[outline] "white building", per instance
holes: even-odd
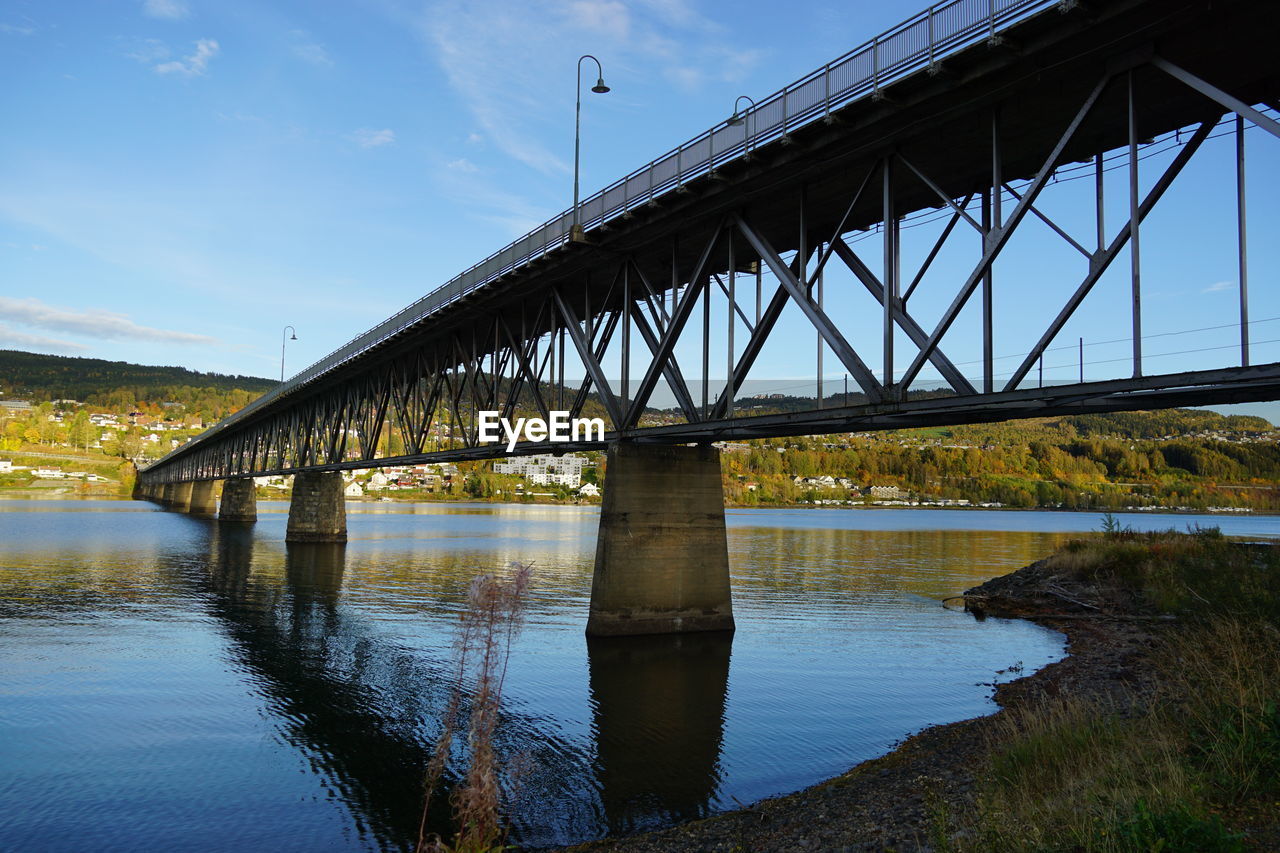
[[[358,482],[353,481],[348,484],[344,490],[344,495],[347,497],[360,497],[364,496],[364,490]]]
[[[598,497],[602,494],[600,489],[595,483],[584,483],[578,489],[579,495],[586,497]]]
[[[559,485],[573,489],[581,486],[581,476],[587,464],[587,459],[571,454],[560,456],[545,454],[507,459],[494,463],[494,473],[522,476],[534,485]]]

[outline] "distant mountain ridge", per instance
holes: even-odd
[[[100,359],[40,354],[15,350],[0,350],[0,397],[10,397],[38,402],[60,399],[71,399],[84,402],[102,401],[126,391],[138,402],[162,402],[177,389],[203,389],[217,392],[242,391],[261,393],[275,386],[277,381],[258,377],[201,372],[174,366],[152,366]]]

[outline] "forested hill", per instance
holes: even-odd
[[[201,394],[221,396],[233,391],[246,392],[241,395],[251,399],[275,385],[276,381],[256,377],[199,372],[172,366],[151,366],[87,358],[46,355],[13,350],[0,350],[0,397],[28,400],[36,403],[60,399],[69,399],[101,406],[130,406],[136,403],[193,403]]]

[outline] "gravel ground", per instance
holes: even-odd
[[[859,764],[839,777],[790,795],[763,801],[746,808],[660,831],[576,845],[571,851],[664,851],[912,851],[933,849],[929,839],[951,832],[939,815],[961,815],[972,809],[975,791],[974,768],[980,765],[999,729],[995,722],[1004,709],[1058,695],[1110,697],[1128,702],[1147,693],[1152,685],[1137,661],[1166,623],[1142,611],[1137,602],[1104,595],[1099,589],[1056,575],[1041,561],[977,587],[965,593],[966,603],[979,619],[989,615],[1027,618],[1067,634],[1069,655],[1029,676],[999,686],[995,697],[1002,710],[995,715],[929,728],[909,738],[888,755]]]

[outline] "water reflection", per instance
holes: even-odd
[[[281,722],[287,742],[306,753],[346,803],[353,807],[361,835],[371,834],[380,846],[406,848],[416,832],[421,810],[421,777],[429,751],[417,726],[441,704],[445,681],[439,668],[377,641],[361,622],[339,606],[347,546],[327,543],[290,543],[284,556],[282,575],[270,569],[256,573],[254,563],[278,563],[279,553],[255,555],[255,538],[250,527],[210,525],[211,556],[207,578],[208,607],[227,633],[235,659]]]
[[[811,784],[877,753],[921,725],[979,714],[990,707],[979,681],[1021,659],[1030,669],[1058,655],[1061,640],[1026,623],[985,623],[940,609],[937,599],[1045,554],[1061,537],[1052,533],[858,528],[890,513],[733,513],[729,534],[738,634],[584,640],[597,512],[575,507],[375,506],[352,514],[347,545],[284,544],[285,514],[267,512],[251,527],[103,502],[96,509],[0,505],[0,778],[0,848],[393,849],[411,847],[417,833],[423,772],[453,680],[452,645],[457,616],[469,578],[515,559],[534,562],[536,577],[525,629],[513,646],[496,749],[504,761],[523,755],[532,769],[509,809],[514,842],[529,847],[564,844],[686,819]]]
[[[732,632],[710,632],[680,636],[594,637],[587,640],[597,760],[596,776],[609,833],[630,833],[648,827],[706,816],[718,794]]]

